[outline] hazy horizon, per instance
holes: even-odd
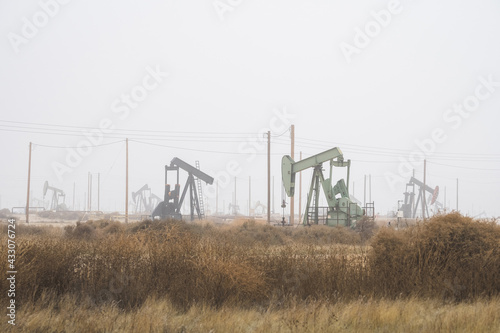
[[[44,0],[17,2],[0,1],[0,74],[0,134],[3,162],[0,166],[0,209],[26,206],[29,142],[33,143],[31,173],[32,198],[42,200],[44,182],[66,192],[66,204],[72,209],[84,209],[89,171],[93,176],[93,191],[97,190],[97,175],[100,174],[100,209],[108,212],[125,210],[125,139],[129,138],[129,197],[146,183],[162,199],[164,188],[164,168],[175,156],[193,165],[199,161],[202,170],[219,181],[218,205],[215,201],[215,185],[204,187],[209,211],[233,202],[236,178],[236,198],[243,215],[248,212],[249,176],[251,180],[251,205],[267,202],[267,130],[271,131],[271,173],[274,178],[274,211],[281,214],[282,187],[280,169],[282,156],[290,153],[290,125],[295,125],[295,160],[338,146],[351,162],[350,192],[363,203],[364,177],[371,174],[371,200],[381,215],[396,209],[414,169],[416,178],[423,181],[423,158],[427,161],[426,185],[440,188],[439,201],[456,210],[457,184],[460,212],[471,216],[500,217],[496,198],[500,196],[500,136],[498,129],[500,102],[500,45],[495,38],[500,29],[499,2],[364,1],[353,3],[324,1],[172,1],[118,2]],[[302,176],[302,209],[309,189],[311,169]],[[334,169],[334,181],[345,177],[345,169]],[[295,201],[295,216],[299,213],[298,190]],[[97,208],[97,192],[93,192],[92,206]],[[182,173],[181,187],[187,176]]]

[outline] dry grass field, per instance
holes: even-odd
[[[322,227],[292,228],[274,227],[252,221],[238,221],[226,226],[215,226],[209,223],[191,224],[177,221],[145,222],[125,224],[106,221],[92,221],[62,228],[18,225],[16,266],[18,270],[16,301],[18,308],[17,325],[14,329],[5,319],[0,324],[0,331],[43,332],[332,332],[500,332],[500,226],[491,221],[476,221],[453,212],[405,229],[377,228],[369,222],[363,222],[355,229]],[[7,254],[6,227],[2,224],[1,252]],[[1,279],[2,290],[8,290],[7,280]],[[7,271],[7,261],[1,260],[2,271]]]

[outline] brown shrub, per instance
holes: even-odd
[[[321,225],[311,225],[313,226],[295,229],[292,235],[293,242],[322,245],[337,244],[360,244],[361,242],[360,236],[356,232],[349,228],[340,226],[332,227]]]
[[[128,225],[105,221],[78,224],[64,229],[64,234],[42,233],[18,234],[16,260],[20,275],[16,302],[37,302],[45,293],[72,294],[89,308],[107,302],[123,308],[141,307],[148,297],[166,297],[180,309],[185,310],[196,303],[212,306],[277,306],[291,300],[322,300],[334,302],[369,297],[407,297],[418,296],[459,301],[483,296],[492,297],[500,293],[500,227],[492,223],[481,223],[457,214],[435,217],[427,222],[399,231],[388,228],[381,228],[372,239],[372,248],[368,255],[366,247],[360,245],[360,234],[346,228],[333,228],[317,226],[296,229],[266,226],[251,222],[229,227],[215,227],[208,224],[192,224],[176,221],[147,221]],[[0,238],[0,249],[6,254],[6,234]],[[0,288],[7,290],[7,279],[0,281]],[[0,262],[0,270],[7,271],[6,260]]]
[[[403,294],[407,295],[412,294],[434,297],[438,295],[456,300],[481,296],[491,296],[500,292],[500,226],[492,222],[480,222],[456,213],[446,215],[436,216],[428,221],[402,231],[395,231],[388,229],[384,229],[375,236],[372,242],[373,250],[370,262],[373,272],[382,285],[384,293],[392,295]]]
[[[375,221],[371,219],[366,216],[364,216],[358,221],[357,222],[355,227],[355,231],[359,233],[361,242],[364,243],[371,239],[371,238],[374,234],[377,228]]]
[[[116,221],[112,221],[105,227],[104,227],[103,231],[107,234],[113,234],[120,233],[124,232],[125,228],[124,228],[122,223]]]
[[[93,224],[88,222],[86,223],[77,222],[76,225],[69,225],[65,227],[64,228],[65,236],[72,239],[91,239],[95,238],[96,232],[96,228]]]
[[[11,216],[11,213],[9,209],[5,208],[0,210],[0,218],[7,218]]]

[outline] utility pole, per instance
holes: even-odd
[[[128,170],[129,172],[128,163],[128,138],[126,138],[126,185],[125,204],[125,223],[128,223],[129,216],[128,215]]]
[[[93,183],[92,179],[92,175],[93,174],[89,173],[90,179],[89,200],[89,211],[92,212],[92,181]]]
[[[456,184],[456,209],[458,213],[459,211],[458,201],[459,203],[458,199],[458,195],[459,181],[457,177]]]
[[[426,218],[425,213],[426,201],[425,203],[426,193],[426,159],[424,159],[424,170],[423,181],[424,185],[422,189],[421,188],[422,202],[422,217],[424,220],[424,222]]]
[[[97,211],[100,211],[100,173],[98,173],[98,194],[97,192],[98,196],[98,204],[97,202],[98,206]]]
[[[300,224],[302,220],[302,216],[301,214],[302,210],[301,205],[302,199],[301,201],[302,189],[302,171],[300,171],[299,176],[299,222]],[[300,160],[302,160],[302,152],[301,150],[299,157]]]
[[[27,195],[26,210],[26,223],[29,223],[29,213],[30,203],[29,205],[30,199],[30,183],[31,165],[31,158],[32,144],[30,141],[29,146],[29,155],[28,174]]]
[[[270,151],[271,147],[270,140],[271,136],[270,131],[267,132],[268,138],[268,176],[267,203],[267,208],[268,206],[267,213],[267,222],[270,223],[270,210],[269,208],[271,204],[271,199],[270,194],[271,196],[270,189],[270,177],[271,179],[270,172],[270,168],[271,164],[270,159]]]
[[[290,199],[290,225],[293,226],[294,224],[294,197],[293,195]],[[291,157],[293,161],[294,159],[294,136],[295,129],[293,123],[291,126]]]
[[[89,212],[90,198],[90,172],[88,172],[88,178],[87,195],[87,200],[86,211]]]

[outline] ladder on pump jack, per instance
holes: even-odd
[[[197,177],[196,180],[197,184],[199,205],[200,213],[200,217],[201,219],[205,218],[204,209],[203,195],[202,188],[201,180]],[[195,164],[196,169],[200,170],[200,164],[198,160],[197,161],[196,159]]]

